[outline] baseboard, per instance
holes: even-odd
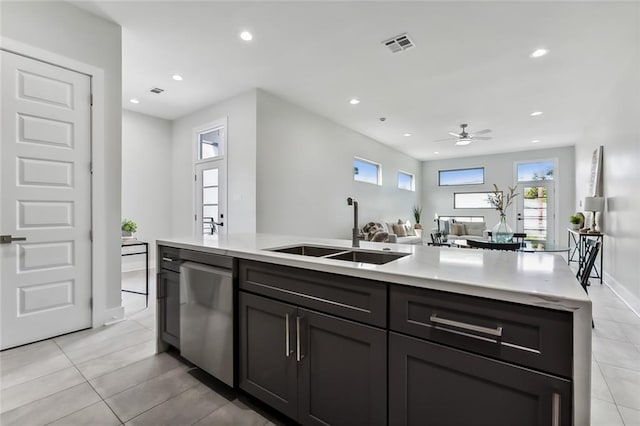
[[[105,316],[106,320],[104,322],[105,326],[111,325],[124,320],[124,306],[120,306],[109,310],[105,312]]]
[[[608,286],[639,318],[640,316],[640,299],[623,285],[614,278],[608,273],[604,272],[604,284]]]

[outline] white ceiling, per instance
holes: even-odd
[[[257,86],[406,153],[420,160],[494,153],[576,144],[586,124],[595,117],[638,45],[638,3],[482,2],[229,2],[197,2],[82,1],[73,3],[123,26],[123,107],[171,120]],[[433,143],[457,128],[460,123],[469,123],[469,131],[492,128],[493,139],[458,148],[454,143]],[[417,47],[394,55],[380,43],[387,38],[409,32]],[[551,49],[547,56],[533,60],[528,55],[539,46]],[[255,36],[252,42],[243,42],[237,35],[247,29]],[[166,89],[160,96],[147,92],[153,86]],[[170,79],[175,72],[184,76],[182,83]],[[353,96],[362,100],[356,107],[348,103]],[[531,111],[544,111],[542,116],[530,117]],[[139,105],[129,104],[129,98],[139,98]]]

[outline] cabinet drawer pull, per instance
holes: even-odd
[[[555,392],[552,395],[552,426],[560,426],[561,422],[560,416],[561,410],[560,411],[561,405],[561,396],[559,393]]]
[[[300,362],[302,358],[301,357],[301,352],[300,331],[300,317],[296,315],[296,358],[297,362]]]
[[[163,261],[168,262],[172,262],[175,260],[173,259],[168,257],[164,257],[163,255],[162,260]]]
[[[437,317],[437,314],[432,314],[430,317],[430,321],[437,324],[452,326],[464,329],[471,331],[474,331],[495,336],[501,337],[503,328],[501,327],[497,327],[494,329],[461,322],[442,318]]]
[[[285,351],[286,357],[290,357],[290,330],[289,317],[289,313],[286,313],[285,318]]]

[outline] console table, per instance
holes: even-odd
[[[143,249],[143,251],[128,252],[121,252],[122,257],[138,255],[145,255],[145,261],[146,281],[145,292],[140,292],[132,290],[129,290],[122,288],[121,291],[138,294],[145,295],[146,299],[146,307],[148,307],[149,289],[149,251],[148,242],[137,240],[122,240],[121,248],[135,247],[139,247]]]
[[[578,262],[580,268],[586,260],[586,248],[585,244],[587,239],[595,239],[601,243],[599,255],[599,268],[595,263],[592,271],[592,275],[589,277],[599,279],[601,284],[603,283],[603,238],[604,234],[600,233],[593,233],[581,232],[577,230],[568,229],[568,244],[570,248],[568,259],[568,265],[572,262]]]

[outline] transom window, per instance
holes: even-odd
[[[225,128],[222,126],[216,128],[207,130],[199,133],[198,140],[198,154],[199,160],[211,159],[217,157],[224,156],[224,134]]]
[[[454,193],[454,209],[491,209],[495,208],[489,201],[489,195],[495,194],[492,192],[466,192],[464,193]]]
[[[544,180],[554,180],[554,168],[555,166],[553,161],[543,161],[539,162],[517,163],[517,176],[518,182],[526,182]]]
[[[406,172],[398,171],[398,188],[404,190],[415,191],[415,179],[414,175]]]
[[[380,185],[382,184],[381,179],[381,165],[372,161],[363,159],[361,158],[355,157],[353,162],[353,166],[354,180],[356,181]]]
[[[439,186],[468,185],[484,184],[484,167],[480,167],[478,168],[474,168],[450,170],[439,170]]]

